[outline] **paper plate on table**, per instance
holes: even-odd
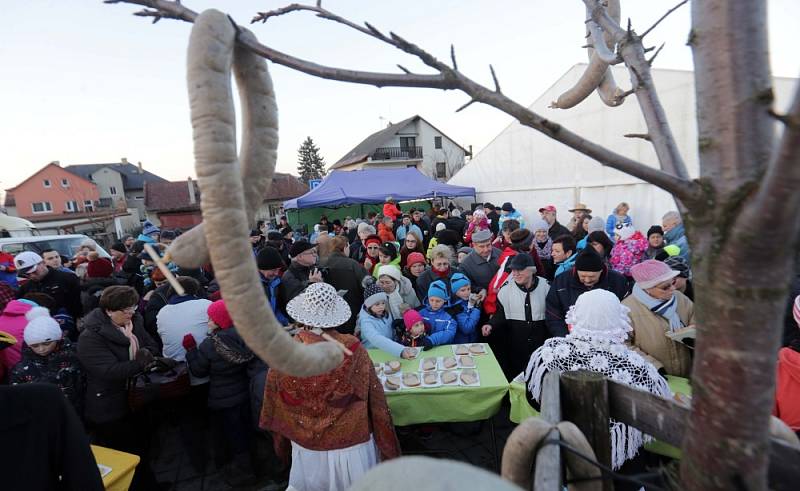
[[[420,358],[419,367],[419,372],[425,372],[436,371],[438,367],[438,358],[434,357],[426,357],[421,359]]]
[[[430,388],[439,387],[443,385],[440,379],[440,372],[428,372],[422,374],[422,387],[426,388]]]
[[[477,370],[469,369],[464,369],[459,371],[459,385],[466,387],[476,387],[480,386],[480,375]],[[471,383],[465,382],[465,374],[474,375],[475,381]]]

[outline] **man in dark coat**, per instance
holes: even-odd
[[[16,268],[19,276],[25,277],[29,280],[17,291],[17,298],[23,298],[27,293],[38,292],[49,294],[55,301],[53,312],[63,308],[76,320],[81,317],[82,311],[80,281],[75,274],[62,272],[48,267],[39,255],[31,251],[22,251],[14,259]]]
[[[457,233],[462,238],[467,225],[466,220],[462,218],[461,213],[458,209],[451,210],[451,217],[446,221],[446,225],[447,229],[452,230]]]
[[[557,218],[557,208],[553,205],[548,205],[548,206],[540,208],[539,211],[542,217],[550,226],[548,233],[551,239],[553,239],[565,235],[570,235],[571,233],[567,228],[558,222]]]
[[[550,331],[567,333],[567,326],[565,320],[567,312],[581,294],[594,289],[602,289],[612,292],[621,300],[625,298],[629,292],[626,278],[622,275],[607,268],[603,259],[591,248],[585,248],[577,257],[573,268],[555,277],[547,296],[546,305],[546,323]]]
[[[499,268],[498,260],[501,254],[501,250],[494,248],[491,244],[492,236],[490,231],[486,230],[481,230],[472,234],[473,247],[473,251],[461,262],[460,269],[470,280],[474,290],[482,296],[481,301],[485,296],[490,282]]]
[[[328,271],[324,280],[339,291],[346,291],[343,297],[347,302],[351,311],[351,316],[346,323],[336,329],[342,334],[352,334],[363,302],[363,291],[362,280],[367,276],[367,272],[362,265],[347,256],[337,247],[338,239],[332,243],[333,249],[329,255],[320,264]]]
[[[281,277],[281,271],[285,267],[280,252],[272,246],[265,246],[259,252],[257,256],[257,265],[259,272],[259,276],[268,302],[278,321],[283,325],[288,325],[288,316],[285,309],[287,302],[285,295],[286,294]]]
[[[499,221],[500,215],[497,210],[495,206],[491,203],[484,203],[484,209],[486,213],[486,216],[489,222],[489,228],[493,235],[496,236],[499,234]]]
[[[301,240],[293,244],[290,250],[291,263],[282,278],[285,289],[287,302],[301,293],[310,283],[323,281],[322,273],[316,266],[318,257],[316,244]]]

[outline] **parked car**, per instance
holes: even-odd
[[[95,246],[98,253],[103,257],[110,257],[107,251],[88,236],[81,234],[70,234],[68,235],[52,235],[40,236],[0,238],[0,250],[15,255],[21,251],[28,250],[41,254],[43,250],[52,249],[58,251],[62,255],[70,258],[74,257],[81,245],[86,241],[91,241]]]
[[[15,237],[28,237],[38,235],[39,232],[34,224],[26,219],[10,216],[4,213],[0,213],[0,237],[4,238]]]

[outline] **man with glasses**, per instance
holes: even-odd
[[[52,311],[57,311],[62,308],[76,320],[82,315],[82,306],[80,296],[80,283],[78,277],[72,273],[67,273],[48,267],[41,256],[31,251],[23,251],[16,255],[14,261],[18,276],[28,280],[20,288],[17,294],[17,298],[24,298],[28,293],[39,292],[48,294],[55,300],[55,307]]]
[[[411,218],[409,214],[403,214],[401,224],[397,226],[395,233],[397,241],[401,243],[405,240],[409,232],[414,232],[419,239],[423,238],[423,234],[421,229],[415,224],[411,223]]]
[[[648,359],[660,372],[681,377],[689,377],[692,364],[691,348],[666,336],[667,333],[674,332],[693,327],[695,322],[692,301],[676,289],[676,277],[679,273],[666,264],[656,260],[647,260],[634,266],[631,271],[635,284],[631,295],[622,302],[631,310],[630,315],[633,330],[629,338],[630,345]]]
[[[304,240],[301,240],[294,243],[290,250],[291,263],[282,278],[286,293],[286,299],[288,301],[300,294],[309,284],[323,281],[323,275],[321,270],[317,266],[318,254],[316,245]]]

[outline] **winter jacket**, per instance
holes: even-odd
[[[464,234],[467,227],[467,223],[465,219],[461,217],[451,217],[445,222],[447,229],[451,230],[458,234],[459,238],[462,238]]]
[[[486,217],[488,221],[489,228],[493,235],[496,236],[499,234],[500,230],[499,224],[500,214],[496,211],[492,211],[488,213],[487,212]]]
[[[250,394],[250,378],[249,369],[254,369],[260,361],[246,345],[234,327],[226,329],[218,329],[212,332],[198,347],[187,351],[186,358],[189,369],[194,376],[201,377],[209,377],[208,408],[215,410],[235,407],[249,400]]]
[[[478,337],[478,323],[481,315],[481,311],[480,307],[470,307],[468,301],[459,298],[451,302],[451,307],[446,310],[456,322],[457,329],[452,344],[472,343],[477,341]]]
[[[383,206],[383,215],[391,217],[393,221],[396,221],[398,217],[402,215],[402,212],[395,203],[386,202]]]
[[[292,262],[282,277],[282,281],[285,287],[286,300],[289,301],[297,296],[307,287],[309,283],[308,279],[312,268],[301,265],[294,261]]]
[[[681,257],[691,264],[690,259],[690,250],[687,238],[686,239],[684,225],[680,224],[664,234],[664,239],[668,245],[675,245],[679,247],[681,251],[679,255]]]
[[[282,278],[278,276],[269,281],[259,273],[259,278],[269,305],[276,318],[281,325],[285,326],[289,324],[289,318],[285,310],[288,302],[285,296],[285,290],[282,284]]]
[[[778,356],[775,402],[772,414],[782,420],[795,432],[800,431],[800,353],[791,347],[787,347],[780,350]]]
[[[360,330],[360,339],[365,349],[379,349],[392,355],[398,358],[405,346],[395,341],[393,337],[393,318],[387,309],[385,316],[380,318],[376,317],[367,311],[366,307],[363,306],[358,316],[358,323]]]
[[[157,330],[162,346],[162,352],[165,357],[180,361],[186,361],[186,351],[183,345],[183,339],[186,334],[192,334],[196,343],[200,344],[205,340],[208,334],[208,318],[207,310],[212,302],[208,300],[189,295],[183,296],[173,295],[168,303],[157,313]],[[199,385],[209,382],[207,378],[199,378],[191,375],[191,385]]]
[[[29,346],[25,345],[22,352],[22,358],[12,370],[8,382],[13,385],[29,383],[44,383],[56,385],[73,406],[78,414],[82,416],[85,395],[86,377],[77,355],[77,347],[66,339],[60,341],[56,349],[46,356],[37,355]]]
[[[413,232],[416,236],[419,241],[422,242],[424,237],[421,229],[416,225],[411,223],[407,226],[401,224],[396,227],[395,234],[397,241],[402,244],[409,232]]]
[[[129,413],[128,396],[128,382],[130,378],[142,372],[145,366],[139,361],[130,359],[129,351],[130,343],[128,339],[112,322],[106,313],[101,308],[97,308],[84,317],[84,328],[79,338],[78,347],[78,357],[87,374],[87,386],[85,410],[86,420],[95,423],[105,423],[119,420]],[[146,349],[158,355],[157,345],[144,328],[142,317],[137,313],[133,318],[133,333],[137,338],[141,349]]]
[[[395,237],[391,227],[387,226],[383,223],[379,223],[377,227],[377,234],[383,242],[395,242]]]
[[[525,228],[525,222],[522,214],[516,209],[508,214],[501,214],[498,221],[498,225],[500,230],[502,231],[503,223],[508,220],[513,219],[518,221],[520,226],[519,228]]]
[[[392,260],[387,264],[397,266],[398,269],[400,269],[400,265],[401,259],[400,255],[399,255]],[[373,268],[372,275],[375,279],[378,279],[379,275],[380,268],[383,264],[378,264]]]
[[[32,309],[32,305],[18,300],[13,300],[6,305],[6,307],[0,316],[0,330],[9,334],[17,339],[17,343],[6,348],[0,351],[0,381],[4,380],[7,373],[21,360],[22,354],[23,338],[24,330],[28,322],[25,314]]]
[[[630,334],[628,342],[633,349],[641,354],[658,369],[663,368],[668,375],[687,378],[691,375],[692,363],[691,350],[685,344],[669,339],[665,334],[669,329],[669,322],[664,318],[653,312],[632,295],[621,302],[631,310],[630,317],[633,330]],[[678,302],[677,311],[682,323],[686,326],[695,325],[693,304],[687,297],[678,291],[674,291]]]
[[[610,262],[614,271],[616,271],[628,277],[631,277],[630,268],[644,260],[648,245],[647,239],[643,236],[641,232],[637,231],[627,239],[621,239],[616,242],[611,252]]]
[[[418,311],[425,322],[431,326],[431,331],[428,337],[433,345],[435,346],[453,343],[457,329],[456,322],[444,307],[436,311],[431,310],[429,304],[426,302],[424,307]]]
[[[113,278],[92,278],[84,281],[81,285],[81,301],[83,312],[90,312],[99,305],[99,299],[102,294],[102,292],[106,287],[116,285],[117,283]]]
[[[482,257],[475,251],[471,252],[463,261],[460,266],[460,270],[469,278],[474,290],[479,291],[487,288],[495,274],[499,269],[499,265],[498,261],[501,255],[501,250],[493,247],[488,261]]]
[[[38,292],[45,293],[54,298],[55,302],[56,310],[63,307],[75,319],[81,318],[82,312],[80,283],[78,277],[72,273],[67,273],[49,268],[47,273],[40,281],[27,281],[19,290],[17,297],[22,299],[27,293]]]
[[[163,307],[168,304],[169,299],[176,294],[168,282],[155,289],[147,302],[145,306],[143,315],[145,329],[156,342],[160,349],[161,340],[158,333],[157,318],[158,314]]]
[[[452,292],[450,292],[450,277],[457,271],[451,268],[447,271],[447,274],[443,275],[438,274],[431,268],[427,268],[416,280],[416,285],[415,287],[417,295],[421,302],[421,303],[425,303],[427,300],[428,289],[431,283],[437,280],[442,280],[445,284],[447,289],[448,297],[452,296]]]
[[[343,333],[352,333],[363,302],[363,287],[361,282],[367,274],[363,266],[354,260],[347,257],[338,251],[334,251],[327,257],[321,261],[321,265],[327,268],[328,270],[325,280],[338,291],[342,290],[346,291],[343,297],[350,307],[351,315],[348,321],[337,329]]]
[[[45,491],[103,491],[104,486],[89,444],[89,439],[78,416],[57,388],[48,384],[26,384],[15,386],[0,386],[0,439],[4,444],[0,446],[0,459],[6,468],[2,480],[2,490]]]
[[[525,369],[532,353],[543,344],[548,338],[567,334],[566,329],[561,329],[557,326],[552,326],[545,322],[546,300],[551,288],[545,279],[540,277],[534,277],[534,281],[530,289],[521,286],[512,280],[508,280],[502,285],[498,294],[497,310],[490,320],[490,324],[494,330],[508,342],[508,359],[503,362],[505,374],[510,378],[515,377]]]
[[[492,316],[496,310],[497,294],[501,286],[505,283],[509,276],[511,271],[509,265],[511,259],[520,252],[510,247],[506,247],[502,252],[498,260],[499,267],[487,288],[487,295],[482,304],[483,311]],[[535,261],[538,276],[545,276],[545,271],[543,263],[535,252],[531,254]]]
[[[561,236],[566,235],[571,235],[570,231],[556,220],[550,227],[548,231],[548,234],[551,239],[555,239]]]
[[[472,245],[472,237],[474,233],[480,230],[491,230],[489,224],[489,220],[486,218],[482,218],[477,223],[473,221],[468,224],[464,233],[464,244],[471,247]],[[493,233],[493,237],[497,234]]]
[[[612,213],[607,217],[606,226],[605,230],[607,235],[612,238],[615,236],[616,225],[620,224],[632,224],[632,220],[630,216],[625,215],[623,219],[620,221],[616,214]]]
[[[564,319],[568,310],[577,300],[580,295],[592,289],[602,289],[612,292],[621,300],[629,293],[627,281],[621,274],[611,271],[605,267],[598,282],[590,288],[586,287],[578,278],[576,269],[574,268],[556,277],[552,283],[546,301],[546,322],[549,330],[556,335],[562,336],[567,334],[567,326]]]
[[[1,251],[0,252],[0,266],[4,266],[5,270],[0,270],[0,280],[6,283],[15,290],[18,286],[17,273],[14,263],[14,258],[11,254]]]

